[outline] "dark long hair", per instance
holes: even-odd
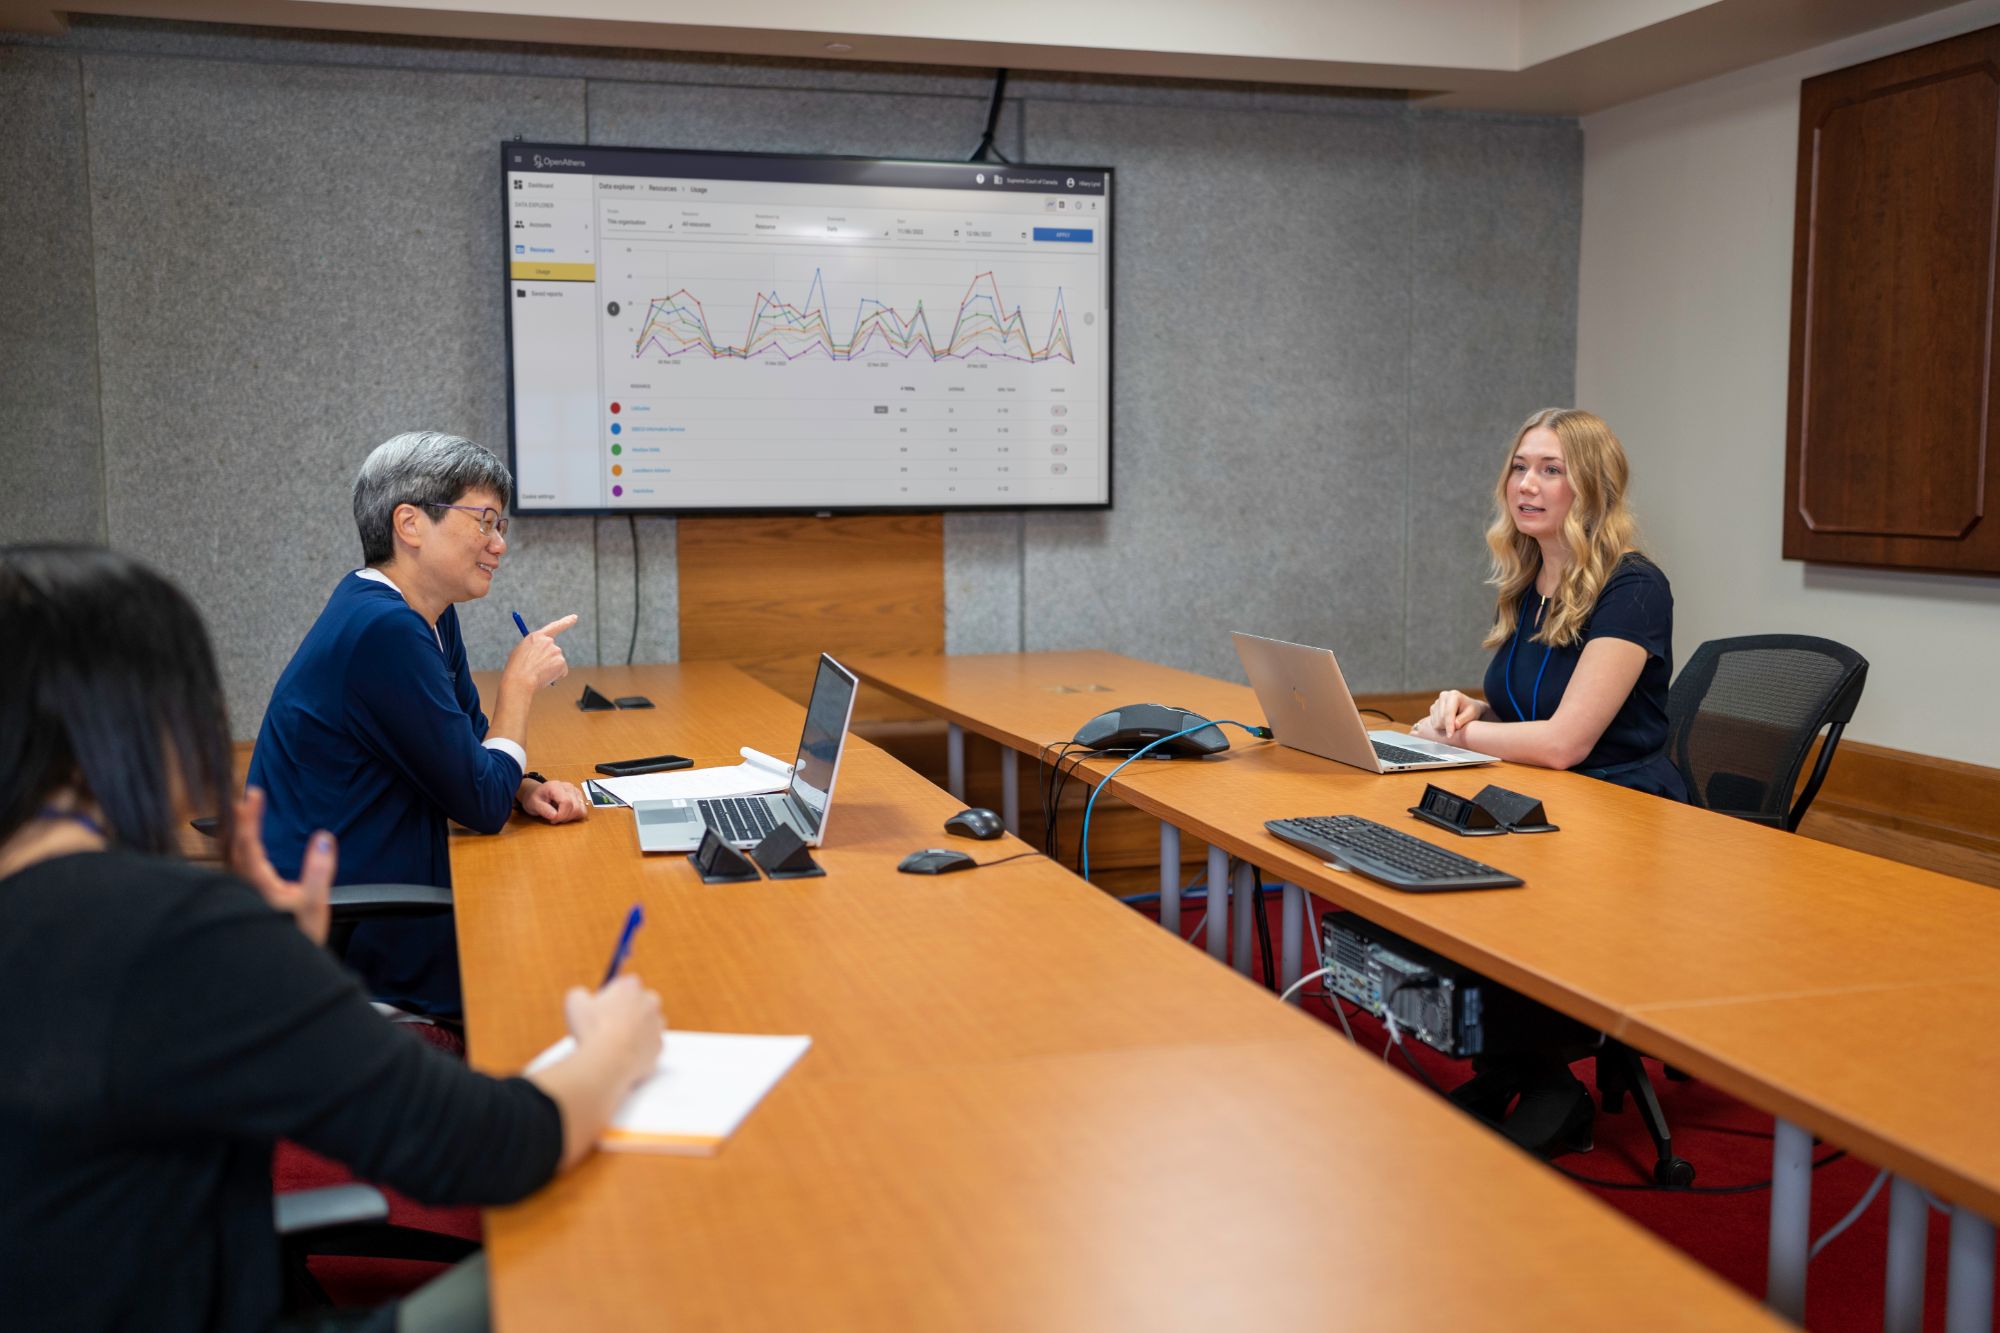
[[[72,785],[101,808],[113,843],[139,852],[170,853],[178,847],[177,791],[197,813],[220,815],[225,844],[232,822],[232,767],[224,701],[210,641],[194,605],[168,580],[129,557],[94,546],[0,546],[0,842],[10,837],[58,790]]]

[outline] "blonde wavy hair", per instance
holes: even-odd
[[[1493,557],[1489,583],[1497,588],[1495,620],[1483,643],[1488,649],[1501,645],[1516,632],[1520,600],[1539,574],[1542,562],[1539,542],[1517,531],[1508,495],[1514,457],[1527,433],[1538,428],[1549,428],[1561,443],[1564,465],[1574,498],[1559,535],[1570,555],[1534,641],[1554,646],[1575,645],[1602,589],[1626,553],[1637,551],[1637,525],[1625,501],[1629,465],[1621,445],[1606,423],[1593,413],[1576,408],[1548,408],[1536,412],[1521,425],[1508,449],[1494,493],[1496,515],[1485,536]]]

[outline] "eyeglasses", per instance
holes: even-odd
[[[483,537],[489,536],[496,531],[505,539],[510,520],[490,507],[478,507],[465,505],[417,502],[427,508],[460,510],[476,515],[479,526],[479,534]]]

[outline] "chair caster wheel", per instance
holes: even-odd
[[[1672,1157],[1656,1162],[1654,1172],[1656,1183],[1666,1188],[1684,1188],[1692,1185],[1696,1175],[1694,1166],[1684,1158]]]

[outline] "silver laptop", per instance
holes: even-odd
[[[640,845],[643,852],[692,852],[710,827],[739,850],[754,847],[778,825],[790,826],[807,846],[821,846],[857,690],[857,678],[830,657],[822,654],[806,712],[805,724],[788,788],[778,793],[738,797],[681,799],[634,802],[633,811]]]
[[[1426,740],[1401,731],[1368,731],[1331,651],[1236,632],[1231,637],[1276,740],[1281,744],[1377,773],[1466,766],[1500,762],[1497,757]]]

